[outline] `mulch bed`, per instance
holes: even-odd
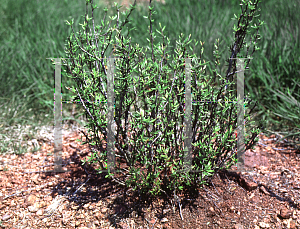
[[[63,166],[70,172],[58,173],[48,173],[43,171],[53,169],[53,143],[41,138],[34,140],[42,146],[40,150],[34,153],[28,153],[21,155],[0,155],[0,178],[1,182],[0,199],[0,219],[2,228],[147,228],[273,228],[300,228],[300,153],[295,149],[289,149],[283,142],[274,146],[275,136],[268,138],[263,134],[260,135],[260,140],[254,150],[248,150],[245,155],[245,164],[252,172],[220,171],[214,175],[209,184],[196,190],[197,195],[191,196],[178,195],[179,200],[175,203],[163,195],[155,199],[140,198],[138,194],[131,189],[124,188],[96,173],[92,166],[82,165],[81,160],[91,154],[88,145],[83,146],[75,140],[84,136],[76,130],[63,135]]]

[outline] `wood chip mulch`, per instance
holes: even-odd
[[[92,166],[82,165],[81,160],[91,154],[88,145],[83,146],[75,140],[84,136],[80,132],[73,131],[63,135],[63,168],[70,172],[60,173],[50,173],[44,171],[53,169],[53,142],[40,139],[35,140],[42,148],[36,152],[20,155],[8,154],[0,155],[0,181],[1,186],[0,195],[0,227],[5,228],[146,228],[240,228],[300,228],[300,152],[295,149],[290,149],[283,143],[274,145],[275,135],[268,138],[262,133],[260,139],[254,150],[248,150],[245,155],[245,165],[253,171],[242,173],[232,171],[220,171],[214,175],[209,184],[195,191],[199,195],[194,197],[178,196],[179,200],[175,203],[163,195],[153,200],[141,198],[131,189],[119,187],[113,182],[96,173]]]

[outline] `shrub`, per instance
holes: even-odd
[[[84,163],[100,163],[99,173],[108,167],[105,163],[108,155],[107,148],[103,147],[102,140],[107,141],[109,134],[107,115],[112,111],[112,107],[107,98],[109,84],[107,79],[110,68],[109,60],[105,58],[114,46],[113,55],[120,58],[115,60],[114,90],[115,94],[115,113],[116,133],[113,140],[118,151],[115,155],[116,169],[109,168],[106,176],[124,186],[132,187],[146,194],[156,195],[162,192],[167,193],[174,192],[186,189],[193,185],[205,184],[206,179],[222,168],[228,168],[236,162],[234,145],[237,114],[236,104],[228,101],[236,101],[234,75],[236,71],[236,60],[230,59],[226,76],[221,76],[215,69],[214,76],[206,75],[206,67],[208,63],[202,60],[203,48],[204,43],[200,41],[202,48],[200,59],[196,56],[193,49],[189,47],[191,35],[185,39],[180,34],[173,60],[166,50],[170,41],[163,34],[165,28],[160,27],[160,31],[153,32],[152,23],[153,7],[149,7],[149,16],[143,16],[149,19],[149,46],[144,49],[137,44],[132,44],[128,32],[127,36],[121,35],[122,30],[126,24],[130,24],[128,19],[131,13],[135,8],[135,2],[124,20],[119,19],[119,7],[115,3],[117,15],[110,17],[110,23],[105,21],[105,15],[101,25],[94,25],[93,16],[95,7],[92,0],[86,0],[87,7],[91,2],[92,15],[86,14],[82,29],[76,38],[72,22],[67,22],[71,27],[72,32],[68,38],[66,52],[72,64],[65,63],[68,70],[68,75],[76,81],[77,87],[71,89],[75,93],[74,100],[79,100],[84,108],[91,134],[86,134],[86,142],[93,146],[93,154]],[[230,49],[230,58],[236,58],[244,45],[244,40],[257,8],[258,0],[250,1],[242,0],[241,5],[242,12],[235,27],[235,42]],[[191,117],[192,135],[190,140],[192,147],[191,169],[199,172],[194,172],[186,168],[187,155],[183,144],[190,138],[185,139],[184,134],[187,130],[184,105],[185,87],[191,84],[192,101],[199,101],[192,106]],[[251,122],[246,122],[246,149],[252,148],[256,141],[260,129],[251,126]],[[218,39],[215,44],[215,67],[219,66]],[[261,22],[255,28],[257,33],[254,37],[252,55],[257,47],[258,31]],[[163,43],[154,44],[156,33],[162,37]],[[184,73],[191,72],[191,82],[184,78]],[[211,86],[216,84],[217,76],[220,80],[218,88]],[[245,106],[249,110],[250,103],[246,99]],[[251,111],[244,116],[249,121]],[[247,59],[246,70],[251,61]],[[116,25],[112,26],[111,22],[116,20]],[[248,57],[249,45],[245,57]],[[95,101],[100,103],[92,103],[87,101]],[[131,134],[128,138],[129,129]]]

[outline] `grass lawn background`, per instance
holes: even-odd
[[[54,89],[54,69],[49,57],[65,57],[64,50],[65,41],[70,31],[64,20],[74,19],[77,31],[85,13],[85,0],[75,0],[53,1],[47,0],[0,0],[0,13],[1,17],[0,34],[0,77],[1,81],[0,88],[1,93],[0,114],[0,153],[5,153],[11,150],[16,153],[26,152],[26,146],[21,145],[20,130],[28,124],[32,127],[46,125],[54,125],[53,101]],[[251,97],[259,103],[256,120],[262,121],[265,125],[265,131],[296,134],[300,131],[300,57],[299,30],[298,23],[300,19],[299,13],[300,5],[298,0],[285,1],[281,0],[266,0],[259,3],[260,13],[260,19],[266,23],[259,31],[261,38],[258,45],[261,49],[255,52],[250,65],[250,70],[245,72],[245,94],[250,93]],[[171,41],[171,45],[175,46],[175,41],[182,32],[187,38],[190,33],[192,39],[204,42],[204,59],[213,62],[214,41],[220,37],[221,65],[219,71],[224,72],[226,61],[229,56],[228,46],[234,42],[233,24],[237,22],[231,19],[240,13],[239,1],[233,0],[192,0],[165,0],[165,4],[154,2],[154,9],[157,13],[154,17],[154,29],[158,29],[159,22],[166,27],[165,33]],[[131,35],[133,43],[137,43],[141,46],[147,45],[148,29],[148,20],[142,17],[149,14],[145,7],[134,11],[131,16],[132,24],[137,30]],[[71,80],[63,76],[62,81],[63,100],[68,100],[71,95],[65,86],[75,85]],[[96,12],[95,18],[100,22],[104,15],[102,10],[108,3],[99,1],[99,8]],[[72,108],[71,104],[63,104],[63,118],[68,117]],[[200,44],[199,49],[195,52],[200,54]],[[212,64],[211,71],[215,68]],[[30,135],[35,136],[33,131]]]

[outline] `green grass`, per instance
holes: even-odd
[[[65,40],[69,34],[68,27],[64,21],[73,18],[78,32],[80,22],[84,21],[81,15],[85,15],[85,0],[75,0],[54,1],[46,0],[18,0],[12,1],[0,0],[0,13],[1,17],[0,34],[0,76],[1,80],[0,89],[1,93],[0,114],[0,153],[14,152],[19,153],[26,152],[26,148],[20,143],[25,141],[21,134],[24,130],[28,136],[34,137],[35,129],[42,125],[53,125],[53,101],[54,69],[49,58],[65,57],[64,50]],[[277,95],[281,91],[289,97],[299,101],[300,93],[300,59],[299,55],[300,51],[298,22],[300,18],[299,13],[299,1],[269,0],[259,4],[261,19],[267,24],[260,29],[261,39],[259,44],[260,50],[256,51],[250,64],[250,70],[245,72],[245,93],[249,92],[252,98],[259,103],[256,120],[261,120],[267,129],[285,134],[290,133],[296,133],[300,131],[300,105],[293,101]],[[165,31],[173,46],[180,33],[184,33],[186,37],[191,34],[193,39],[204,41],[204,59],[213,61],[214,40],[220,37],[221,69],[224,74],[226,60],[229,56],[228,46],[233,43],[233,26],[235,22],[231,19],[235,13],[240,12],[238,1],[234,0],[211,1],[201,0],[196,1],[166,0],[166,5],[154,2],[154,9],[157,13],[154,17],[154,29],[158,28],[159,22],[166,27]],[[134,11],[131,16],[132,26],[136,27],[138,32],[131,32],[132,41],[143,46],[147,45],[148,30],[148,20],[142,17],[148,14],[147,8],[143,11]],[[62,82],[63,100],[68,100],[71,95],[64,86],[76,85],[71,80],[63,77]],[[63,117],[70,116],[70,105],[63,104]],[[99,23],[104,14],[102,10],[97,10],[95,17]],[[200,53],[199,46],[195,53]],[[80,117],[80,112],[76,117]]]

